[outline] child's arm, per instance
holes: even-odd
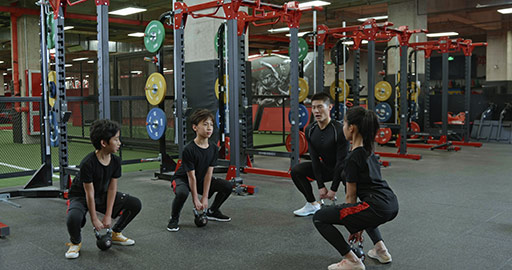
[[[202,205],[198,197],[197,187],[196,182],[197,182],[195,176],[195,170],[192,170],[187,172],[188,179],[189,183],[190,190],[191,190],[194,207],[198,210],[199,210],[203,209]]]
[[[98,219],[95,207],[94,191],[94,187],[92,182],[90,183],[83,183],[84,189],[86,194],[86,198],[87,204],[91,219],[91,221],[96,230],[100,230],[104,227],[103,226],[102,222]]]
[[[348,203],[353,204],[357,202],[357,183],[351,182],[347,182],[346,185],[346,197],[345,202]]]
[[[102,222],[105,228],[110,228],[111,226],[111,220],[113,208],[114,203],[117,191],[117,185],[118,179],[116,178],[112,178],[108,187],[107,196],[107,198],[106,211],[103,219]]]
[[[208,203],[209,191],[211,183],[211,181],[213,173],[213,168],[215,167],[210,166],[208,169],[204,179],[203,190],[203,194],[201,199],[201,203],[202,203],[204,209],[208,208]]]

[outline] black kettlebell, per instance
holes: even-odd
[[[208,221],[206,214],[206,210],[203,210],[202,213],[200,213],[194,208],[193,210],[195,218],[194,219],[194,223],[195,223],[197,227],[203,227],[207,225]]]
[[[363,248],[362,242],[358,242],[360,243],[356,245],[356,241],[350,241],[350,245],[351,249],[357,257],[363,261],[365,260],[365,256]]]
[[[102,235],[94,228],[95,235],[97,240],[96,243],[97,247],[101,250],[108,250],[112,245],[112,229],[111,231],[110,227],[104,235]]]

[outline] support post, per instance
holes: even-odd
[[[110,104],[110,74],[109,51],[109,44],[108,46],[109,39],[108,16],[108,3],[97,5],[97,29],[98,51],[98,85],[99,119],[111,119]]]
[[[424,124],[424,132],[428,132],[430,128],[430,58],[425,58],[425,80],[423,88],[423,94],[424,100],[423,105],[424,111],[423,109],[424,116],[423,114],[424,121],[423,126]]]
[[[374,91],[375,85],[376,63],[375,54],[375,40],[369,40],[368,43],[368,89],[368,100],[367,102],[368,106],[368,110],[375,111],[375,99],[374,95],[375,95]]]
[[[360,102],[359,89],[360,66],[360,50],[358,47],[358,49],[354,51],[354,66],[353,83],[352,90],[354,98],[354,102],[353,105],[355,106],[359,106]]]
[[[447,136],[448,134],[448,130],[447,132],[448,126],[448,81],[449,67],[448,60],[449,54],[448,52],[444,52],[443,54],[442,52],[442,132],[441,136]]]
[[[404,156],[407,152],[407,116],[408,112],[407,95],[407,54],[408,46],[403,44],[400,48],[400,109],[400,140],[399,153]]]
[[[298,107],[299,102],[298,99],[298,80],[299,76],[298,71],[298,27],[290,27],[290,56],[291,61],[290,66],[290,82],[291,86],[290,101],[291,127],[291,148],[292,152],[291,157],[291,168],[292,168],[299,163],[299,144]]]
[[[185,93],[185,87],[184,42],[184,22],[178,29],[174,28],[174,78],[175,100],[175,142],[178,146],[179,158],[181,161],[185,142],[186,142],[186,122],[185,111],[187,107],[187,101]]]
[[[239,101],[240,82],[241,74],[239,69],[241,64],[239,62],[240,58],[239,41],[237,31],[237,19],[230,19],[227,21],[228,29],[228,76],[229,80],[228,85],[229,106],[230,146],[230,165],[235,171],[235,175],[238,179],[240,175],[240,136]]]
[[[41,72],[42,92],[40,120],[41,120],[41,149],[42,165],[52,168],[51,159],[50,136],[49,122],[48,83],[48,59],[49,61],[47,43],[46,37],[47,37],[46,15],[45,10],[47,6],[42,0],[40,3],[40,43],[41,65]],[[46,170],[46,174],[44,175],[44,179],[48,186],[52,185],[52,169]]]
[[[470,122],[471,100],[471,55],[466,55],[465,58],[465,113],[464,130],[463,141],[466,143],[470,141]]]

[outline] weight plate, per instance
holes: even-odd
[[[375,86],[375,98],[380,101],[385,101],[389,99],[392,93],[392,88],[389,82],[385,81],[379,81]]]
[[[224,104],[227,104],[229,99],[228,98],[228,89],[227,85],[228,81],[228,76],[226,75],[224,75]],[[219,98],[219,82],[218,77],[215,82],[214,88],[215,92],[215,94],[218,101]]]
[[[298,60],[299,62],[303,61],[306,57],[308,52],[309,47],[305,39],[301,38],[298,38],[298,47],[299,51],[298,56]],[[289,51],[290,53],[290,50]]]
[[[50,133],[50,143],[51,147],[57,147],[59,144],[59,134],[57,117],[56,112],[52,111],[51,111],[49,115]]]
[[[331,58],[331,60],[335,65],[336,63],[336,53],[339,51],[335,48],[337,47],[335,45],[331,50],[330,54]],[[342,61],[338,64],[340,65],[344,65],[348,60],[350,55],[349,53],[350,51],[347,45],[345,48],[345,56],[344,61]],[[339,52],[338,60],[339,59],[343,59],[343,50],[342,48]]]
[[[391,116],[392,112],[391,106],[387,103],[385,102],[381,102],[375,107],[375,111],[380,122],[385,122],[389,120]]]
[[[299,78],[298,83],[299,90],[299,94],[298,98],[299,102],[303,102],[307,97],[309,93],[309,86],[306,80],[302,78]],[[291,93],[291,84],[289,87],[290,95]]]
[[[309,113],[305,105],[301,104],[299,104],[298,110],[299,120],[298,118],[299,123],[298,124],[300,129],[304,128],[306,125],[309,119]],[[291,125],[291,112],[290,110],[288,117],[289,122]]]
[[[308,146],[306,138],[304,132],[300,131],[299,132],[299,155],[301,155],[306,154],[308,150]],[[291,134],[288,134],[287,139],[286,137],[285,145],[288,152],[291,152]]]
[[[341,79],[339,80],[340,90],[338,101],[342,102],[347,98],[350,91],[350,87],[349,87],[348,83]],[[330,87],[330,91],[331,97],[335,100],[336,89],[335,85],[335,81],[333,81]]]
[[[214,37],[214,45],[216,53],[218,53],[218,49],[219,45],[218,40],[218,32],[217,32]],[[227,46],[228,45],[224,43],[224,47],[223,54],[224,58],[226,56]]]
[[[152,109],[151,109],[147,116],[146,121],[146,126],[147,132],[150,138],[154,140],[158,140],[164,135],[166,128],[167,122],[165,113],[162,109],[158,108],[154,108]]]
[[[53,98],[49,97],[49,105],[53,108],[55,104],[56,100],[57,99]]]
[[[158,51],[162,45],[165,37],[165,32],[163,24],[159,21],[156,20],[152,20],[147,26],[144,33],[144,44],[146,48],[149,52],[153,53]]]
[[[153,72],[148,78],[146,82],[145,89],[146,97],[149,103],[153,105],[157,105],[159,104],[164,100],[166,93],[167,88],[166,87],[166,83],[165,79],[163,75],[157,72]]]
[[[56,97],[56,93],[57,91],[55,82],[51,81],[49,83],[49,94],[50,98],[54,98]]]
[[[390,128],[380,128],[377,133],[375,139],[376,142],[380,144],[386,144],[390,140],[392,136],[392,132]]]
[[[340,118],[338,119],[335,117],[335,109],[334,105],[330,111],[331,118],[332,118],[339,120],[343,119],[344,117],[344,109],[345,107],[343,103],[339,103],[339,106]]]
[[[56,75],[56,71],[50,71],[48,74],[48,82],[52,82],[56,83],[57,81]]]

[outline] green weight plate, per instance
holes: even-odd
[[[216,33],[214,37],[214,44],[215,50],[218,54],[218,49],[219,45],[218,40],[218,33]],[[226,42],[224,45],[223,56],[226,57],[227,46]]]
[[[299,48],[298,60],[299,62],[303,61],[306,57],[308,52],[308,48],[309,48],[307,43],[305,39],[301,38],[298,38],[298,50]]]
[[[161,47],[163,43],[165,36],[165,32],[163,24],[159,21],[155,20],[152,20],[147,26],[144,33],[144,44],[146,48],[149,52],[154,53],[158,51]]]

